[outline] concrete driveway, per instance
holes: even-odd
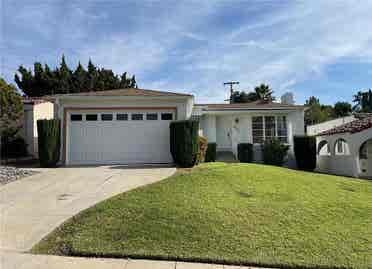
[[[0,251],[25,252],[63,222],[79,212],[103,200],[115,195],[137,187],[156,182],[169,176],[175,172],[175,168],[129,168],[118,166],[102,166],[98,167],[73,167],[50,169],[39,169],[40,173],[0,187]]]

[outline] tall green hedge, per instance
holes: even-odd
[[[316,137],[312,136],[294,136],[294,151],[298,168],[302,170],[308,171],[312,171],[315,169],[316,165]]]
[[[217,144],[215,143],[208,143],[205,159],[205,162],[215,162],[216,160],[217,151],[216,153]]]
[[[238,160],[243,163],[251,163],[253,160],[253,145],[250,143],[239,143],[238,146]]]
[[[183,121],[175,121],[170,123],[170,149],[174,162],[178,165],[182,167],[191,167],[195,165],[197,159],[198,153],[198,139],[199,121],[185,120]]]
[[[61,132],[60,127],[60,120],[54,119],[49,120],[37,120],[38,139],[38,143],[39,159],[41,167],[55,167],[60,159],[60,136]]]

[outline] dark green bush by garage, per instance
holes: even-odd
[[[37,123],[38,137],[38,141],[39,159],[41,167],[55,167],[60,159],[60,133],[61,135],[60,126],[60,121],[56,119],[49,120],[38,120]]]
[[[294,136],[294,151],[296,159],[298,169],[308,171],[312,171],[315,169],[316,165],[316,138],[313,136]]]
[[[197,160],[198,152],[198,138],[199,122],[191,120],[186,120],[182,121],[175,121],[170,123],[170,148],[171,154],[175,163],[181,167],[190,167],[194,166]]]
[[[208,143],[205,159],[205,162],[214,162],[216,161],[216,157],[217,153],[216,150],[217,144],[215,143]]]
[[[253,160],[253,145],[250,143],[242,143],[238,144],[238,160],[243,163],[251,163]]]

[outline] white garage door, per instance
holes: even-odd
[[[152,111],[98,111],[75,111],[67,113],[68,121],[68,157],[67,164],[110,164],[159,163],[172,163],[172,158],[170,153],[169,134],[169,123],[175,116],[173,110],[165,111]]]

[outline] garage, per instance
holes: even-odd
[[[174,110],[99,110],[95,110],[76,110],[69,112],[67,116],[68,122],[67,126],[68,134],[68,156],[69,164],[79,165],[88,164],[107,164],[164,163],[172,163],[169,146],[169,123],[174,119],[175,115]]]
[[[48,99],[54,103],[54,117],[61,120],[61,145],[60,164],[65,165],[138,164],[163,164],[174,163],[170,151],[170,133],[169,126],[171,121],[189,119],[193,109],[194,99],[193,95],[180,93],[134,88],[121,89],[62,94],[50,96]]]

